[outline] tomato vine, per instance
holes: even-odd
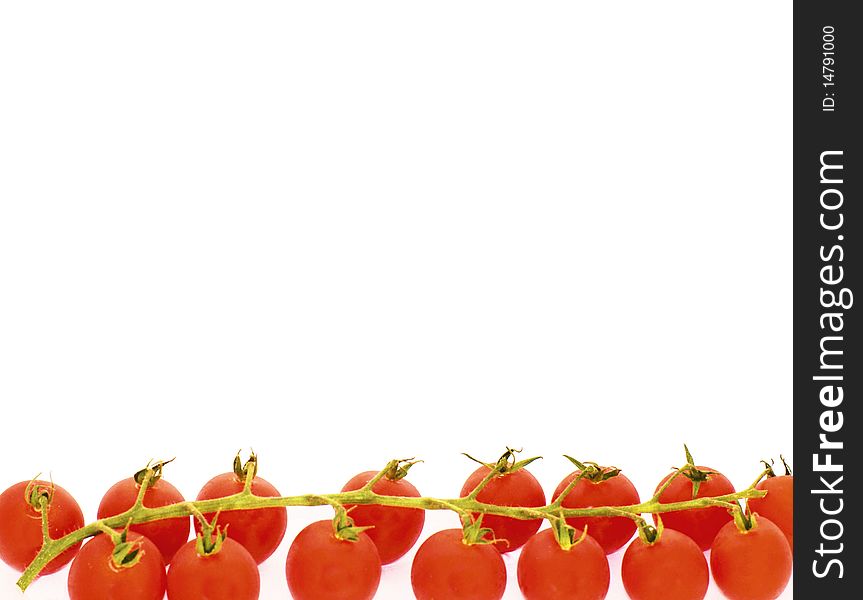
[[[641,530],[647,531],[651,528],[641,515],[714,507],[723,507],[737,513],[741,512],[740,501],[765,497],[767,492],[756,487],[770,471],[763,470],[751,485],[740,491],[713,497],[699,497],[683,501],[660,503],[660,497],[674,479],[697,469],[687,452],[687,464],[673,472],[649,500],[632,505],[583,508],[567,508],[562,503],[579,479],[573,480],[553,502],[539,507],[503,506],[482,502],[477,499],[482,490],[500,470],[512,471],[529,464],[530,460],[514,462],[512,449],[508,449],[497,463],[490,465],[489,475],[481,480],[472,491],[463,497],[453,498],[416,497],[379,494],[372,489],[382,479],[393,473],[402,473],[414,463],[409,460],[398,459],[390,461],[359,489],[335,493],[267,497],[255,495],[251,486],[257,471],[257,457],[253,454],[241,471],[245,479],[243,490],[233,495],[205,500],[185,501],[153,508],[144,505],[144,496],[147,490],[161,474],[162,462],[147,467],[135,475],[140,487],[134,504],[122,513],[95,521],[58,538],[52,537],[48,528],[49,497],[45,495],[39,497],[43,536],[41,549],[24,571],[16,584],[24,591],[54,558],[87,538],[113,530],[121,530],[131,525],[191,516],[200,520],[206,514],[269,508],[331,505],[338,515],[344,513],[346,506],[373,505],[428,510],[449,510],[457,513],[464,522],[472,522],[472,515],[492,515],[524,520],[545,519],[554,524],[566,519],[585,517],[627,517],[633,519]],[[585,477],[595,473],[587,467],[583,472]]]

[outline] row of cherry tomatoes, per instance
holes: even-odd
[[[500,600],[506,584],[506,570],[501,555],[523,547],[516,571],[520,588],[527,600],[600,600],[607,595],[610,577],[607,555],[630,543],[623,557],[621,574],[626,591],[633,600],[702,600],[707,590],[710,570],[719,586],[731,600],[772,600],[786,587],[791,571],[793,478],[789,475],[765,478],[757,487],[768,490],[767,496],[748,503],[755,515],[742,532],[726,508],[714,507],[664,513],[658,536],[652,540],[636,534],[636,523],[628,517],[589,517],[568,519],[567,543],[561,544],[561,528],[539,531],[543,520],[522,520],[493,515],[483,516],[479,524],[490,531],[477,543],[466,544],[463,529],[442,530],[424,541],[414,557],[411,576],[414,595],[420,600]],[[258,566],[277,549],[286,531],[287,511],[283,508],[223,511],[216,520],[227,536],[214,553],[202,551],[199,538],[189,541],[190,518],[183,517],[132,525],[121,538],[126,551],[118,565],[118,539],[101,534],[60,554],[42,570],[42,575],[57,571],[72,560],[67,586],[71,600],[159,600],[167,592],[169,600],[255,600],[260,588]],[[350,516],[359,533],[344,540],[331,520],[309,524],[293,541],[286,562],[287,583],[295,600],[368,600],[376,594],[382,566],[398,560],[414,546],[424,527],[424,510],[365,505],[351,507]],[[54,540],[85,525],[77,502],[61,486],[35,481],[18,483],[0,494],[0,558],[22,572],[38,553],[42,543],[41,519],[37,509],[40,495],[49,496],[48,530]],[[562,480],[552,496],[552,502],[565,492],[563,508],[638,505],[639,494],[628,478],[617,469],[577,463],[582,466]],[[466,496],[496,470],[475,499],[485,503],[509,506],[538,507],[546,505],[544,490],[527,468],[508,469],[506,462],[482,465],[465,481],[461,495]],[[712,468],[690,466],[668,482],[671,473],[659,483],[660,501],[667,503],[734,493],[732,482]],[[133,477],[117,483],[106,492],[97,511],[100,519],[117,515],[131,508],[140,491],[140,478]],[[197,500],[220,498],[243,491],[244,473],[238,470],[213,477],[199,492]],[[158,472],[144,493],[144,506],[154,508],[184,501],[182,494]],[[402,474],[378,480],[371,489],[381,495],[419,497],[419,492]],[[255,474],[251,491],[259,497],[279,497],[275,486]],[[343,491],[359,490],[376,475],[372,471],[359,474],[345,484]],[[703,552],[712,548],[709,568]],[[203,524],[194,519],[199,535]]]

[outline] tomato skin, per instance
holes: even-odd
[[[666,529],[674,529],[682,532],[694,540],[704,552],[709,549],[718,531],[733,518],[724,507],[708,507],[706,508],[685,510],[662,513],[661,517]],[[696,498],[719,496],[734,493],[733,484],[722,474],[709,467],[697,466],[699,471],[712,471],[706,481],[702,481]],[[693,500],[693,482],[683,475],[678,475],[659,498],[661,503],[671,503]],[[668,474],[656,488],[657,492],[672,474]],[[654,513],[653,518],[656,523],[658,518]]]
[[[665,529],[659,539],[652,544],[648,544],[637,538],[629,545],[623,556],[621,570],[624,587],[631,600],[702,600],[706,595],[709,584],[709,573],[707,561],[701,548],[690,538],[681,532],[671,529]]]
[[[519,558],[517,571],[519,586],[526,600],[558,600],[562,598],[569,600],[601,600],[606,597],[610,583],[610,571],[606,554],[602,546],[589,535],[568,550],[563,550],[558,543],[551,529],[546,529],[534,535],[525,545]],[[581,536],[582,531],[576,531],[576,540]]]
[[[496,476],[481,490],[477,497],[478,502],[505,506],[541,507],[546,503],[544,491],[534,476],[523,468],[515,471]],[[484,515],[481,526],[493,529],[495,538],[506,540],[495,544],[498,550],[503,553],[511,552],[524,545],[542,524],[542,519],[525,520],[493,515]],[[489,474],[489,467],[481,466],[468,477],[459,496],[466,497]]]
[[[42,545],[41,514],[30,505],[25,497],[25,492],[32,482],[26,481],[13,485],[0,494],[0,558],[10,566],[22,573],[38,553]],[[65,489],[53,483],[54,491],[48,514],[49,533],[56,539],[84,526],[83,514],[79,505]],[[79,542],[62,553],[45,566],[39,575],[44,575],[56,572],[72,560],[82,546]],[[49,482],[37,480],[32,484],[48,489],[53,485]]]
[[[137,532],[149,539],[161,551],[164,562],[168,564],[178,549],[189,540],[190,522],[189,516],[131,525],[130,531]],[[131,477],[117,483],[106,492],[101,501],[97,513],[97,518],[102,519],[117,515],[132,507],[139,493],[140,487]],[[146,490],[143,501],[144,507],[155,508],[184,501],[182,494],[171,484],[163,479],[159,479]]]
[[[581,479],[563,500],[562,506],[566,508],[585,508],[601,506],[621,506],[639,504],[640,498],[636,488],[626,476],[621,473],[602,482],[595,482],[585,478]],[[603,548],[606,554],[610,554],[618,550],[631,539],[637,528],[633,520],[625,517],[583,517],[567,519],[567,523],[576,529],[583,530],[587,527],[587,531]],[[562,480],[553,494],[552,503],[581,472],[578,469]]]
[[[260,592],[260,577],[257,563],[249,552],[240,544],[229,537],[224,540],[219,552],[205,556],[199,555],[196,548],[196,540],[190,540],[177,551],[167,573],[167,600],[257,600]]]
[[[356,542],[337,539],[334,534],[332,521],[325,520],[312,523],[301,531],[292,544],[286,560],[286,577],[292,597],[296,600],[371,600],[377,591],[381,576],[381,564],[377,549],[369,536],[362,532]]]
[[[386,507],[374,505],[361,505],[354,507],[350,514],[356,526],[375,526],[365,532],[377,547],[382,564],[389,564],[400,558],[412,548],[421,534],[425,520],[424,510],[395,507]],[[384,477],[373,485],[372,491],[382,495],[410,497],[419,497],[420,493],[412,484],[405,479],[392,480]],[[357,474],[342,487],[342,492],[358,490],[368,483],[376,474],[373,470]],[[350,509],[352,505],[345,505]]]
[[[768,495],[762,498],[754,498],[749,500],[749,506],[752,511],[770,520],[784,532],[793,553],[793,476],[783,475],[768,478],[758,483],[756,488],[760,490],[768,490]]]
[[[734,522],[726,524],[719,532],[711,548],[710,565],[714,580],[722,592],[731,600],[772,600],[778,597],[788,584],[792,570],[792,554],[786,538],[782,530],[768,519],[763,517],[755,517],[756,526],[746,532],[740,532]]]
[[[277,549],[283,538],[287,527],[287,510],[282,507],[260,509],[227,511],[219,513],[218,523],[223,529],[227,526],[227,535],[246,548],[259,565]],[[213,478],[205,484],[197,496],[197,500],[205,500],[224,497],[240,493],[244,488],[244,482],[233,473],[224,473]],[[281,495],[274,486],[257,475],[253,480],[251,488],[254,495],[265,497],[277,497]],[[201,524],[195,519],[195,531],[201,533]],[[204,515],[209,521],[214,517],[214,512]]]
[[[68,589],[70,600],[162,600],[166,587],[165,567],[160,550],[149,539],[131,531],[127,537],[127,541],[140,541],[142,545],[140,551],[142,557],[138,563],[128,568],[117,568],[112,561],[114,543],[111,538],[103,534],[97,535],[85,544],[72,563],[68,579]]]
[[[462,542],[464,532],[460,529],[448,529],[436,533],[427,539],[419,548],[414,558],[411,571],[411,582],[416,600],[501,600],[506,586],[506,568],[500,553],[494,545],[488,544],[468,545]]]

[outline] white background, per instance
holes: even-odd
[[[681,455],[686,440],[700,462],[722,469],[741,487],[757,473],[759,458],[791,452],[791,10],[788,2],[644,3],[395,2],[297,4],[276,2],[6,3],[0,9],[0,452],[0,488],[45,472],[74,494],[91,520],[103,491],[153,458],[179,457],[165,475],[191,498],[208,478],[227,469],[237,448],[251,446],[261,455],[261,473],[286,493],[335,491],[353,474],[401,456],[423,457],[410,478],[426,495],[455,496],[472,467],[459,451],[494,459],[507,443],[547,458],[532,468],[549,492],[569,469],[561,453],[621,466],[645,496]],[[330,516],[324,509],[293,509],[285,544],[262,568],[264,599],[285,598],[284,559],[291,538],[305,522]],[[387,569],[378,598],[403,600],[409,593],[409,559]],[[26,595],[34,600],[65,597],[65,575],[39,580]],[[0,596],[14,598],[16,573],[0,564]],[[425,534],[456,524],[452,515],[434,515]],[[611,598],[623,598],[614,555]],[[519,598],[514,576],[506,598]]]

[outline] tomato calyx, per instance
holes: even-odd
[[[774,462],[772,458],[769,462],[763,459],[760,461],[765,467],[765,475],[767,479],[773,478],[777,476],[773,468]]]
[[[708,480],[710,475],[716,474],[715,471],[702,470],[695,466],[695,462],[686,444],[684,444],[684,448],[687,462],[683,467],[673,469],[691,481],[693,490],[692,495],[692,499],[696,499],[702,483]]]
[[[652,545],[660,540],[664,529],[664,525],[660,515],[656,514],[656,526],[651,525],[646,521],[640,521],[638,528],[638,537],[647,545]]]
[[[406,477],[411,467],[418,463],[423,462],[422,460],[415,460],[415,456],[410,458],[402,459],[394,459],[389,462],[385,470],[385,477],[391,481],[397,481]]]
[[[198,555],[204,557],[218,554],[221,550],[224,543],[227,538],[227,527],[216,526],[215,529],[205,529],[197,535],[195,548]]]
[[[48,486],[43,482],[38,481],[39,474],[28,483],[24,490],[25,502],[38,513],[41,513],[43,509],[43,498],[45,508],[48,508],[53,500],[55,490],[55,486],[52,480]]]
[[[498,539],[494,537],[494,533],[492,529],[482,526],[483,515],[481,514],[475,517],[469,514],[463,514],[461,518],[463,526],[463,543],[467,545],[492,545],[501,542],[509,546],[509,541],[504,539]]]
[[[162,470],[164,466],[174,461],[175,457],[166,461],[148,462],[144,468],[136,472],[133,476],[135,483],[139,486],[143,485],[147,478],[148,472],[150,475],[147,485],[151,487],[162,478]]]
[[[769,461],[762,459],[760,462],[765,466],[765,470],[764,475],[768,479],[773,478],[778,476],[772,467],[775,465],[775,461],[771,458]],[[783,455],[780,454],[780,459],[783,465],[785,471],[784,476],[793,476],[791,468],[786,460]]]
[[[234,473],[240,481],[246,481],[248,477],[254,478],[256,476],[258,469],[258,458],[252,449],[250,455],[247,461],[244,464],[241,459],[241,451],[238,451],[233,462],[233,471]]]
[[[105,526],[102,530],[102,534],[110,537],[114,546],[111,555],[111,566],[116,570],[133,568],[137,564],[143,559],[143,538],[139,538],[135,540],[129,540],[128,538],[131,520],[122,531],[118,532]]]
[[[516,454],[522,452],[522,448],[517,450],[506,446],[506,450],[496,462],[492,463],[481,461],[466,453],[461,453],[471,460],[485,466],[499,475],[505,475],[520,470],[524,468],[533,462],[542,458],[541,456],[516,461]]]
[[[581,478],[586,479],[594,483],[600,483],[617,476],[621,473],[621,469],[613,466],[602,466],[595,462],[589,461],[582,462],[568,455],[564,454],[563,456],[579,469],[581,473]]]
[[[197,534],[195,547],[198,555],[203,557],[218,554],[221,550],[227,535],[228,524],[223,527],[217,524],[221,511],[217,511],[213,516],[212,520],[208,521],[204,515],[198,512],[193,513],[201,525],[200,532]]]
[[[549,519],[552,531],[556,541],[563,551],[569,551],[574,547],[583,542],[587,535],[588,526],[585,524],[584,529],[579,533],[576,528],[568,524],[565,518],[561,515],[560,517]]]
[[[756,514],[751,512],[747,502],[745,509],[742,509],[738,504],[733,508],[729,509],[737,528],[740,533],[745,534],[757,528],[758,524]]]
[[[354,520],[347,514],[356,507],[346,509],[342,504],[334,507],[336,513],[333,519],[333,533],[336,539],[349,542],[358,542],[361,534],[366,531],[374,528],[374,526],[356,526]]]

